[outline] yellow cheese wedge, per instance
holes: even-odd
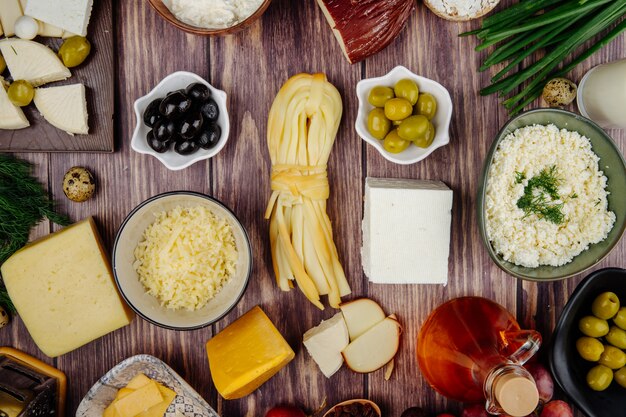
[[[22,8],[18,0],[0,0],[0,21],[6,36],[9,37],[15,35],[14,27],[15,23],[19,17],[23,16]]]
[[[250,394],[279,371],[293,359],[295,355],[293,351],[260,307],[256,306],[251,310],[224,329],[218,334],[207,342],[206,346],[212,379],[218,392],[226,399],[236,399]]]
[[[134,417],[141,413],[164,401],[158,385],[154,381],[150,381],[148,384],[134,391],[130,394],[114,402],[113,407],[121,417]]]
[[[132,378],[126,386],[126,388],[135,390],[140,388],[146,385],[152,381],[151,379],[146,376],[142,373],[140,373],[136,375],[136,376]]]
[[[103,248],[93,219],[89,218],[28,245],[11,256],[0,268],[7,290],[22,320],[39,348],[48,356],[55,357],[68,352],[130,323],[133,316],[121,299],[113,279],[106,253]]]

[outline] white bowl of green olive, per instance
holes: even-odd
[[[146,95],[136,100],[134,106],[137,122],[131,142],[131,148],[136,152],[154,156],[170,170],[181,170],[199,161],[214,157],[225,145],[229,135],[229,120],[226,104],[227,96],[225,92],[214,87],[201,77],[191,72],[180,71],[171,74],[166,77]]]
[[[415,74],[402,66],[398,66],[382,77],[364,79],[357,84],[357,94],[359,105],[355,126],[358,135],[377,150],[387,160],[400,164],[412,164],[424,159],[438,148],[449,143],[449,130],[452,114],[452,100],[447,89],[435,81]]]

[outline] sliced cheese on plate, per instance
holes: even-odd
[[[70,134],[88,134],[88,118],[85,88],[83,84],[73,84],[61,86],[44,88],[37,88],[35,91],[34,101],[35,105],[44,118],[51,124],[59,129],[63,130]]]
[[[25,128],[31,125],[30,124],[20,107],[16,106],[10,101],[7,93],[4,87],[4,79],[0,76],[0,129],[8,129],[12,130]]]
[[[93,5],[93,0],[29,0],[24,14],[26,14],[44,22],[50,24],[57,26],[69,32],[75,33],[81,36],[86,36]]]
[[[0,0],[0,20],[4,32],[7,37],[13,36],[15,34],[14,27],[15,23],[19,17],[23,16],[22,8],[20,4],[19,0]]]
[[[47,83],[66,79],[71,76],[70,70],[66,68],[56,54],[49,48],[37,42],[15,38],[5,39],[0,41],[0,50],[5,59],[9,71],[14,80],[24,80],[29,82],[36,87]]]

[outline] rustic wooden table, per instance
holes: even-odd
[[[43,359],[64,371],[69,379],[68,416],[72,414],[91,385],[112,366],[133,354],[146,353],[160,357],[186,379],[222,416],[261,416],[276,403],[292,403],[315,410],[325,398],[329,404],[356,397],[370,398],[381,405],[386,416],[398,417],[405,408],[418,404],[430,411],[459,410],[459,405],[437,396],[420,375],[415,355],[415,341],[418,330],[430,311],[446,300],[463,295],[480,295],[495,300],[516,314],[523,327],[538,328],[549,343],[551,331],[569,295],[585,274],[560,282],[539,284],[521,281],[500,271],[489,258],[479,238],[475,213],[475,197],[483,160],[495,134],[509,117],[495,97],[480,97],[476,91],[487,83],[491,74],[477,72],[482,55],[474,52],[475,38],[457,38],[459,32],[475,27],[476,23],[453,23],[437,18],[420,3],[400,37],[384,51],[360,64],[349,66],[314,0],[275,0],[260,21],[236,36],[210,39],[187,35],[164,22],[144,0],[115,1],[114,29],[116,33],[117,79],[115,127],[117,151],[113,154],[20,154],[35,164],[37,175],[73,221],[94,215],[109,249],[119,224],[132,208],[151,195],[171,190],[192,190],[212,195],[229,205],[242,220],[253,242],[255,269],[246,293],[236,308],[216,325],[189,333],[163,330],[138,318],[129,326],[54,360],[45,359],[18,318],[0,332],[0,344],[16,347]],[[368,296],[380,302],[387,312],[395,312],[406,327],[392,380],[384,381],[382,370],[365,376],[344,369],[327,381],[300,344],[303,332],[333,314],[332,310],[318,311],[297,291],[282,293],[275,287],[268,246],[268,223],[262,218],[269,195],[269,158],[265,140],[267,114],[275,94],[288,77],[299,72],[325,72],[344,98],[344,117],[329,163],[331,190],[329,212],[338,249],[355,296]],[[366,176],[444,180],[454,191],[454,201],[448,286],[371,285],[363,274],[360,257],[363,182]],[[194,71],[228,93],[232,131],[227,145],[217,157],[178,172],[169,171],[154,158],[132,152],[129,143],[135,123],[132,101],[146,93],[166,75],[177,70]],[[383,75],[398,64],[443,84],[451,92],[454,110],[450,144],[416,165],[400,166],[387,161],[357,136],[353,128],[357,105],[354,86],[362,78]],[[296,351],[296,359],[255,393],[241,400],[225,401],[218,396],[211,381],[204,345],[211,336],[255,305],[261,305]],[[65,200],[61,187],[63,173],[75,164],[89,167],[97,177],[100,186],[95,197],[82,205]],[[570,77],[577,81],[593,65],[626,56],[626,38],[622,36],[605,49],[579,66]],[[626,267],[626,239],[594,269],[610,266]],[[609,131],[622,150],[626,151],[625,131]],[[58,228],[45,222],[34,231],[35,236],[46,234]]]

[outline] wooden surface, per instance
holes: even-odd
[[[99,0],[95,2],[89,28],[88,38],[92,45],[91,55],[81,66],[70,69],[72,76],[66,80],[45,85],[40,88],[62,85],[81,83],[86,86],[86,95],[89,118],[89,134],[72,136],[48,123],[33,104],[23,108],[25,114],[31,125],[27,128],[16,130],[0,130],[0,152],[66,152],[70,151],[85,152],[113,152],[114,142],[115,68],[115,43],[116,35],[113,23],[113,0]],[[37,38],[57,52],[63,40],[53,38]]]
[[[476,72],[483,54],[473,53],[474,38],[456,38],[459,32],[475,27],[476,23],[451,23],[435,17],[420,3],[401,36],[381,53],[360,64],[348,65],[315,1],[275,0],[261,19],[249,29],[231,37],[210,39],[187,35],[164,22],[143,0],[115,2],[116,72],[116,152],[112,154],[20,154],[36,164],[37,174],[74,221],[93,214],[109,248],[117,229],[128,212],[141,201],[160,192],[182,189],[211,194],[231,207],[244,224],[253,243],[255,268],[248,290],[237,307],[215,326],[192,332],[165,331],[137,318],[131,325],[55,360],[46,360],[66,372],[69,378],[68,415],[72,415],[82,397],[96,380],[118,362],[134,354],[147,353],[161,358],[183,376],[223,417],[260,416],[277,403],[293,403],[313,411],[326,399],[329,405],[355,397],[370,398],[380,404],[385,416],[397,417],[409,406],[419,405],[432,412],[459,411],[460,405],[435,394],[421,377],[415,356],[415,339],[421,323],[434,308],[446,300],[462,295],[481,295],[497,301],[516,314],[522,326],[540,329],[548,345],[551,331],[569,295],[585,274],[560,282],[539,284],[520,281],[502,272],[493,264],[479,239],[475,213],[475,197],[483,160],[495,135],[509,117],[494,97],[480,98],[476,91],[487,83],[491,74]],[[331,190],[329,212],[338,249],[355,296],[368,296],[380,302],[386,311],[395,312],[406,327],[392,380],[385,382],[381,371],[362,376],[343,369],[327,381],[300,344],[303,332],[335,313],[330,309],[320,313],[297,291],[282,293],[275,287],[269,251],[267,223],[262,217],[269,195],[269,160],[265,139],[267,113],[277,91],[289,76],[301,72],[324,71],[344,98],[344,117],[329,163]],[[360,250],[363,182],[366,176],[415,178],[442,180],[454,190],[454,201],[448,286],[369,285],[361,269]],[[166,75],[177,70],[194,71],[228,93],[232,131],[227,145],[218,156],[178,172],[167,171],[155,158],[131,152],[129,144],[135,121],[131,103],[146,93]],[[415,165],[401,166],[386,161],[356,135],[353,127],[357,106],[355,84],[364,77],[381,76],[399,64],[441,83],[451,92],[454,108],[450,144]],[[256,304],[262,306],[297,353],[296,359],[255,393],[241,400],[224,401],[213,388],[204,349],[206,340]],[[60,184],[65,171],[75,165],[86,165],[97,177],[99,188],[95,197],[82,205],[65,200]],[[20,321],[0,331],[0,345],[9,345],[42,357]],[[571,76],[576,82],[591,67],[626,55],[626,39],[622,37],[578,67]],[[610,266],[626,267],[626,244],[625,240],[594,269]],[[626,149],[624,131],[610,131],[623,153]],[[33,234],[40,235],[57,229],[43,223]]]

